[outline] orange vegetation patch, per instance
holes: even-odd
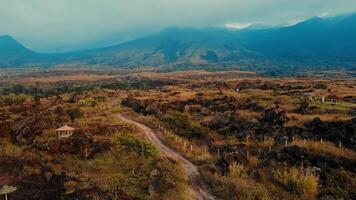
[[[356,152],[346,148],[336,146],[336,145],[330,142],[322,141],[324,142],[318,141],[308,141],[307,140],[305,144],[303,140],[294,140],[291,145],[294,145],[305,148],[312,152],[324,155],[339,157],[346,158],[346,159],[355,160],[356,158]]]
[[[27,78],[15,79],[11,81],[8,81],[14,84],[27,84],[46,83],[66,82],[67,81],[100,81],[112,79],[116,77],[117,76],[105,75],[69,75],[65,76],[60,76],[40,77],[31,77]]]
[[[343,121],[351,119],[352,117],[348,115],[334,114],[324,114],[308,115],[304,115],[296,113],[290,113],[292,114],[287,114],[287,117],[291,119],[291,120],[286,123],[286,126],[296,126],[303,127],[305,123],[311,121],[315,118],[318,117],[323,121]]]
[[[166,73],[153,73],[149,72],[139,74],[141,75],[148,78],[180,78],[184,79],[197,78],[212,77],[216,78],[229,76],[227,77],[234,77],[244,75],[252,76],[256,76],[258,75],[254,72],[248,71],[231,71],[215,72],[201,71],[195,70],[197,71],[192,70],[194,71],[182,71]]]

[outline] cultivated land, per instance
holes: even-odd
[[[186,71],[166,73],[157,73],[153,70],[82,70],[78,71],[67,70],[31,72],[24,74],[13,71],[0,77],[0,148],[0,185],[6,184],[16,186],[19,190],[9,195],[13,199],[203,199],[356,199],[356,83],[356,79],[266,78],[252,72],[231,71],[225,72]],[[68,138],[58,139],[55,129],[66,124],[76,128],[75,133]]]

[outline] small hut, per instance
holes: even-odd
[[[57,129],[56,128],[56,132],[58,135],[58,139],[65,138],[67,138],[71,136],[72,134],[73,136],[73,134],[76,129],[67,125],[64,125],[64,126]]]
[[[5,200],[8,200],[8,196],[7,195],[17,190],[17,188],[12,186],[4,185],[0,190],[0,195],[5,195]]]
[[[336,104],[340,103],[341,99],[341,97],[337,95],[332,94],[334,95],[329,95],[327,98],[328,101],[333,104]]]

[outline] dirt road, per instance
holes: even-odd
[[[200,200],[215,200],[215,198],[210,194],[205,185],[204,181],[203,181],[196,165],[195,165],[173,150],[163,144],[158,138],[152,129],[148,127],[143,124],[129,119],[119,114],[119,118],[123,121],[127,123],[130,123],[135,125],[143,130],[144,130],[145,134],[149,141],[153,143],[161,152],[167,156],[169,156],[177,159],[181,161],[183,165],[186,175],[188,176],[189,182],[190,187],[193,198],[193,199]]]

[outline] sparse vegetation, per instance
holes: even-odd
[[[17,186],[21,192],[15,193],[12,199],[80,199],[125,199],[190,199],[190,184],[179,161],[164,157],[145,137],[141,130],[120,120],[117,114],[127,115],[152,128],[162,142],[198,166],[207,187],[217,198],[225,199],[355,199],[355,175],[354,167],[356,160],[355,147],[355,120],[349,111],[355,109],[356,105],[350,101],[335,105],[330,102],[321,102],[321,97],[336,93],[342,97],[356,95],[349,85],[354,85],[354,81],[330,80],[311,81],[307,79],[237,78],[238,73],[226,72],[203,72],[196,71],[167,73],[137,72],[132,76],[128,71],[125,75],[95,76],[57,76],[54,80],[38,77],[38,81],[46,82],[45,86],[32,86],[37,78],[19,80],[23,85],[10,85],[0,90],[0,184],[9,184]],[[66,124],[78,128],[73,136],[59,140],[55,129]],[[45,188],[34,195],[37,188]],[[27,182],[36,183],[32,188]],[[23,80],[31,80],[27,85]]]

